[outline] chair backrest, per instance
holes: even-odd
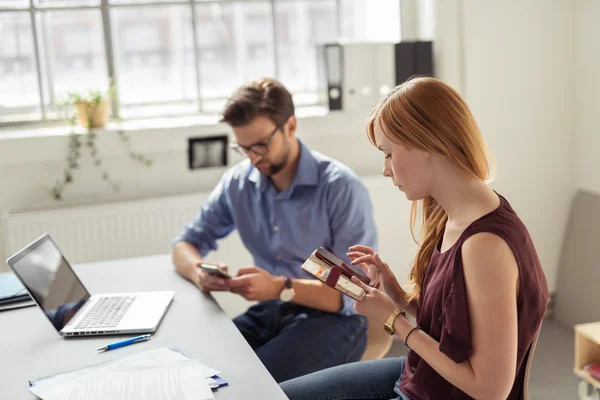
[[[367,344],[365,350],[361,358],[362,361],[369,360],[374,360],[382,358],[387,354],[391,347],[393,342],[393,337],[386,332],[385,331],[380,323],[368,319]]]
[[[526,361],[526,365],[524,381],[523,396],[523,400],[529,400],[528,393],[528,385],[531,368],[534,354],[541,330],[541,324],[533,340],[528,353]]]

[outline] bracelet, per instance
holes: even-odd
[[[420,328],[419,326],[415,326],[414,328],[410,330],[406,337],[404,341],[406,347],[410,349],[407,342],[409,337],[414,331],[419,330],[420,330]]]

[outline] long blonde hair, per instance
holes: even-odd
[[[379,102],[372,112],[367,127],[367,133],[372,143],[376,145],[374,130],[375,123],[378,119],[385,135],[394,142],[429,153],[445,157],[455,169],[465,176],[486,181],[491,177],[487,156],[489,152],[470,109],[460,95],[448,85],[434,78],[421,77],[409,80],[395,88]],[[434,250],[441,238],[447,219],[445,211],[430,195],[422,200],[412,202],[410,218],[411,233],[415,242],[419,243],[415,235],[415,229],[419,202],[421,207],[421,232],[423,239],[416,254],[409,277],[412,285],[408,300],[420,301],[424,276]]]

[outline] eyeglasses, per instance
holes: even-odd
[[[243,146],[237,143],[231,143],[229,147],[236,151],[239,155],[246,156],[251,152],[259,156],[263,156],[269,153],[269,144],[277,132],[284,126],[278,125],[270,135],[265,141],[254,144],[250,146]]]

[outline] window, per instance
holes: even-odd
[[[291,90],[298,105],[319,105],[326,100],[319,95],[317,69],[319,53],[316,45],[343,39],[396,41],[400,39],[400,0],[303,0],[0,0],[0,125],[58,118],[59,105],[69,91],[106,90],[111,81],[115,82],[118,104],[112,106],[117,117],[130,118],[218,112],[231,92],[248,80],[269,76],[278,78]]]

